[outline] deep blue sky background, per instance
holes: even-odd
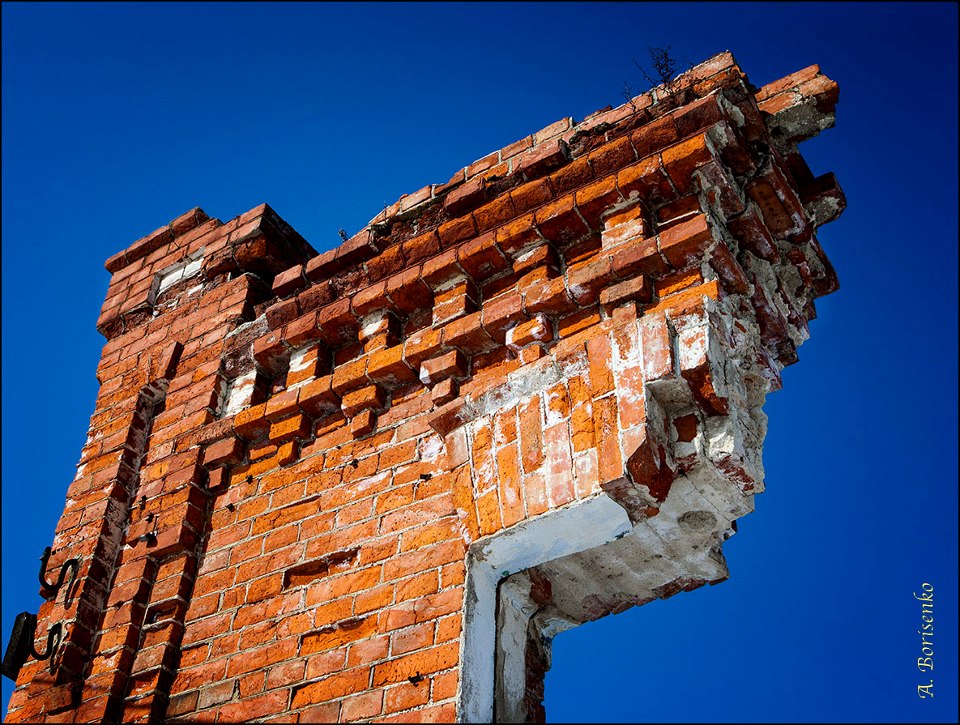
[[[953,4],[304,4],[2,4],[2,564],[2,647],[18,611],[37,609],[37,556],[51,542],[98,392],[94,373],[104,341],[94,327],[109,279],[103,260],[196,204],[225,221],[266,200],[320,252],[335,244],[339,227],[353,233],[401,194],[446,181],[457,168],[569,114],[580,119],[602,106],[620,104],[623,81],[645,87],[631,59],[645,60],[648,46],[672,46],[674,55],[696,62],[729,48],[757,86],[816,62],[842,87],[836,127],[802,146],[813,172],[835,171],[849,199],[846,213],[818,235],[840,276],[841,290],[818,301],[819,317],[780,391],[768,397],[767,489],[726,547],[731,580],[593,623],[556,638],[545,703],[550,721],[957,721],[957,6]],[[935,698],[917,697],[920,606],[911,596],[926,581],[935,586]],[[13,685],[3,679],[3,711]]]

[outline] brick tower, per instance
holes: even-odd
[[[762,488],[763,402],[807,335],[815,298],[838,288],[814,229],[840,215],[845,200],[832,174],[813,176],[796,145],[833,124],[838,87],[813,66],[756,90],[727,52],[620,106],[578,122],[565,118],[461,169],[449,182],[406,195],[337,248],[320,255],[265,204],[224,224],[195,208],[106,261],[112,279],[97,326],[107,339],[96,375],[101,385],[89,435],[44,567],[44,601],[35,619],[24,615],[8,646],[3,669],[18,678],[7,716],[9,722],[276,721],[542,721],[543,678],[555,633],[604,615],[727,578],[721,547]]]

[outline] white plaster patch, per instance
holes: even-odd
[[[167,267],[157,273],[154,284],[155,286],[154,299],[172,286],[199,273],[202,268],[203,255],[204,249],[202,248],[188,256],[183,260]]]
[[[371,488],[376,484],[386,480],[392,475],[392,472],[388,470],[376,475],[362,479],[358,482],[351,484],[352,491],[359,493],[361,493]],[[357,498],[361,498],[359,495]]]
[[[306,360],[306,356],[309,348],[303,348],[292,351],[290,355],[289,366],[289,371],[294,372],[298,372],[304,370],[310,364]]]
[[[259,333],[264,334],[269,330],[269,327],[264,313],[253,320],[242,324],[230,332],[225,335],[225,340],[229,339],[234,336],[246,333],[251,327],[255,327]],[[254,337],[258,337],[261,335],[254,335]]]
[[[424,462],[432,462],[438,460],[444,449],[443,439],[437,434],[433,434],[420,439],[419,446],[420,459]]]
[[[448,290],[468,280],[467,277],[461,274],[439,284],[434,291],[435,294]]]
[[[225,404],[223,408],[223,417],[228,417],[237,413],[249,406],[253,394],[256,377],[256,370],[252,370],[228,382],[226,388],[224,395]]]

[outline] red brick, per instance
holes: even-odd
[[[558,139],[540,144],[521,154],[514,162],[514,173],[522,173],[527,180],[536,179],[564,164],[569,158],[569,152],[566,144]]]
[[[569,117],[565,117],[549,125],[537,132],[533,134],[533,142],[534,146],[544,143],[550,139],[559,135],[564,131],[570,128],[573,120]]]
[[[392,306],[389,299],[386,294],[386,281],[381,280],[364,288],[351,297],[351,312],[358,318],[379,310],[389,310]]]
[[[266,433],[269,429],[269,421],[265,418],[266,404],[263,403],[258,405],[247,408],[237,413],[234,419],[234,430],[238,436],[246,440],[253,440]]]
[[[413,381],[417,378],[416,374],[405,362],[403,356],[403,345],[398,345],[380,350],[370,355],[366,371],[367,377],[375,383],[384,384],[390,387],[395,387],[400,384]]]
[[[509,346],[518,349],[535,342],[549,342],[553,337],[552,325],[547,317],[537,316],[510,329],[507,333],[506,341]]]
[[[520,316],[522,312],[522,297],[518,294],[510,294],[498,298],[484,305],[482,312],[482,325],[490,337],[499,342],[504,342],[507,330]]]
[[[345,417],[351,418],[364,409],[374,410],[382,409],[385,403],[385,396],[381,388],[376,385],[369,385],[367,386],[345,394],[342,399],[341,408]]]
[[[637,158],[628,137],[623,137],[608,143],[592,152],[587,156],[595,175],[598,179],[613,173],[631,163]]]
[[[300,312],[296,297],[273,304],[266,309],[266,318],[271,330],[277,330],[282,328],[297,317]]]
[[[432,299],[432,290],[423,282],[420,266],[415,266],[389,278],[386,282],[386,292],[389,299],[398,310],[408,315],[429,306]]]
[[[325,281],[315,283],[297,295],[297,302],[302,313],[315,312],[326,305],[333,301],[335,294],[329,283]]]
[[[671,227],[660,234],[658,239],[660,251],[675,269],[684,269],[692,265],[698,264],[704,257],[704,251],[714,243],[713,234],[708,224],[706,216],[701,215],[688,221]]]
[[[338,366],[334,370],[331,381],[331,387],[336,394],[342,397],[344,394],[368,384],[369,380],[365,373],[368,360],[367,356]]]
[[[450,249],[425,262],[422,271],[422,278],[430,288],[434,289],[460,277],[464,276],[464,272],[457,263],[457,249]]]
[[[405,681],[416,674],[427,675],[450,668],[457,663],[459,652],[459,642],[453,642],[405,655],[374,666],[373,683],[374,687]]]
[[[257,364],[269,372],[274,373],[279,371],[289,356],[288,348],[283,344],[281,332],[277,330],[255,340],[253,346],[253,354]]]
[[[431,397],[435,405],[442,405],[456,398],[459,393],[458,383],[453,378],[448,378],[436,384],[431,391]]]
[[[395,246],[390,247],[369,259],[365,265],[368,277],[370,281],[378,281],[402,270],[405,264],[401,246],[396,244]]]
[[[673,199],[676,195],[673,185],[660,165],[656,156],[645,158],[638,162],[619,171],[617,175],[617,186],[622,196],[628,199],[636,195],[640,200],[648,204],[665,202]]]
[[[774,263],[778,262],[780,257],[777,247],[767,227],[763,223],[754,208],[750,208],[738,217],[729,221],[729,228],[741,247],[752,252],[761,258]]]
[[[298,390],[287,390],[273,396],[267,401],[265,413],[265,417],[272,423],[290,416],[300,411],[297,403],[298,395]]]
[[[339,408],[340,398],[331,387],[332,376],[327,375],[308,383],[299,389],[298,404],[303,411],[312,416],[318,416]]]
[[[476,307],[475,298],[466,293],[466,283],[462,282],[443,292],[438,292],[433,309],[433,325],[438,326],[452,320],[460,318],[475,311]]]
[[[573,194],[568,194],[538,209],[536,213],[536,226],[541,235],[546,239],[561,244],[577,239],[590,231],[576,210]]]
[[[577,191],[575,197],[577,207],[584,219],[595,229],[601,228],[600,218],[602,213],[617,202],[621,201],[621,197],[617,187],[615,176],[608,176]]]
[[[542,422],[539,408],[540,404],[540,396],[534,395],[529,402],[520,406],[518,410],[519,414],[519,432],[521,447],[521,460],[524,473],[529,473],[537,469],[543,460],[542,431]]]
[[[533,243],[541,238],[534,225],[534,214],[526,214],[497,229],[496,236],[496,244],[505,255],[512,256],[517,252]]]
[[[611,358],[612,352],[609,338],[605,335],[596,335],[587,341],[590,380],[593,397],[602,396],[613,390],[613,379],[611,369]]]
[[[509,193],[513,206],[517,213],[523,213],[534,209],[554,198],[554,194],[550,184],[547,179],[538,179],[527,183],[513,189]]]
[[[297,265],[278,274],[274,279],[272,287],[273,294],[279,297],[284,297],[302,288],[306,285],[306,279],[304,275],[304,265]]]
[[[299,348],[314,342],[319,339],[320,333],[317,323],[317,314],[314,312],[309,312],[287,324],[283,330],[282,336],[285,342],[292,347]]]
[[[641,274],[637,276],[607,287],[600,292],[600,301],[609,315],[613,308],[623,303],[634,300],[644,302],[650,302],[652,295],[652,288],[646,277]]]
[[[350,299],[345,297],[324,307],[318,312],[317,325],[321,332],[321,339],[330,344],[342,344],[355,338],[357,326],[356,318],[350,308]]]
[[[619,443],[619,430],[617,424],[616,398],[611,394],[593,401],[592,407],[594,428],[596,433],[599,477],[601,483],[615,481],[623,476],[625,469]]]
[[[567,286],[571,297],[580,305],[588,305],[596,302],[602,289],[608,285],[612,277],[611,257],[607,255],[597,255],[593,261],[570,268],[567,273]]]
[[[386,690],[384,706],[384,713],[388,714],[417,707],[427,703],[430,698],[430,692],[429,679],[415,684],[411,682],[401,683]]]
[[[516,216],[518,212],[515,208],[509,195],[500,195],[495,199],[484,205],[474,210],[473,214],[478,230],[482,231],[491,229],[511,219]]]
[[[294,688],[291,703],[292,708],[297,709],[312,704],[327,702],[350,694],[361,693],[367,689],[369,681],[370,667],[359,667],[331,675],[313,683]]]
[[[327,279],[336,269],[337,249],[333,249],[316,256],[310,259],[304,267],[304,273],[308,280],[313,281]]]
[[[468,180],[475,175],[483,172],[497,164],[499,160],[499,151],[494,151],[471,164],[466,168],[465,173]]]
[[[713,247],[710,257],[710,265],[716,271],[724,286],[731,293],[746,293],[751,285],[742,268],[724,243],[719,243]]]
[[[671,337],[665,317],[661,314],[658,315],[645,315],[641,323],[641,342],[644,353],[644,379],[649,382],[671,376],[674,371],[674,366]]]
[[[694,180],[693,173],[695,169],[714,159],[705,135],[701,134],[690,138],[663,151],[661,155],[663,167],[680,194],[688,193],[693,187]]]
[[[464,244],[458,250],[458,261],[461,268],[475,280],[483,280],[509,267],[509,263],[495,243],[495,236],[494,232],[489,232]]]
[[[496,345],[483,328],[480,312],[475,312],[452,321],[443,327],[443,342],[444,346],[457,348],[465,353],[470,355],[492,349]]]
[[[296,439],[303,440],[307,439],[310,435],[312,431],[312,427],[308,418],[300,414],[272,424],[269,433],[269,437],[272,442],[279,444]]]
[[[524,310],[529,315],[540,313],[551,315],[558,315],[563,313],[573,305],[566,288],[565,281],[561,276],[551,279],[546,279],[539,283],[530,286],[524,293]]]
[[[630,138],[638,157],[643,159],[659,151],[680,138],[675,125],[674,119],[670,114],[645,125],[640,129],[632,133]]]
[[[663,502],[666,498],[675,475],[663,459],[662,449],[653,439],[646,426],[636,429],[632,437],[625,436],[624,447],[624,454],[627,458],[627,466],[634,481],[647,487],[652,497],[658,502]]]
[[[804,82],[816,77],[820,72],[820,66],[816,63],[766,85],[759,89],[756,94],[757,101],[763,101],[786,90],[797,87]]]
[[[425,359],[432,357],[440,351],[442,335],[440,330],[426,328],[409,336],[404,345],[404,359],[411,368],[419,370],[420,366]]]
[[[689,104],[673,112],[673,114],[680,137],[685,137],[703,130],[715,123],[725,121],[725,115],[719,100],[719,96],[712,95]]]
[[[550,187],[555,194],[561,195],[585,184],[594,178],[594,174],[586,157],[580,157],[550,175],[549,179]]]
[[[641,273],[657,277],[665,274],[669,271],[669,267],[659,251],[656,238],[652,237],[646,239],[638,240],[613,251],[611,258],[613,274],[621,279],[629,279]]]
[[[448,249],[453,246],[471,237],[476,235],[477,231],[476,223],[471,215],[467,215],[441,225],[438,230],[441,245],[444,249]]]
[[[419,376],[422,383],[432,385],[447,378],[453,377],[462,379],[466,376],[467,362],[460,350],[452,350],[440,356],[425,361],[421,364]]]

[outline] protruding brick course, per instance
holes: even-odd
[[[462,168],[448,181],[402,197],[341,246],[320,255],[265,204],[224,224],[195,208],[107,261],[112,280],[97,326],[107,339],[97,373],[101,391],[48,566],[77,558],[81,569],[73,606],[51,599],[39,609],[39,631],[62,621],[66,636],[52,667],[29,659],[10,704],[9,721],[376,720],[380,722],[544,718],[542,680],[549,658],[544,645],[560,628],[726,578],[720,545],[764,486],[760,452],[766,422],[759,408],[807,335],[815,298],[838,288],[814,232],[843,211],[844,197],[831,173],[815,177],[797,152],[797,143],[832,125],[838,89],[815,65],[756,91],[727,52],[618,108],[602,110],[579,123],[565,118]],[[594,578],[601,562],[616,584]]]

